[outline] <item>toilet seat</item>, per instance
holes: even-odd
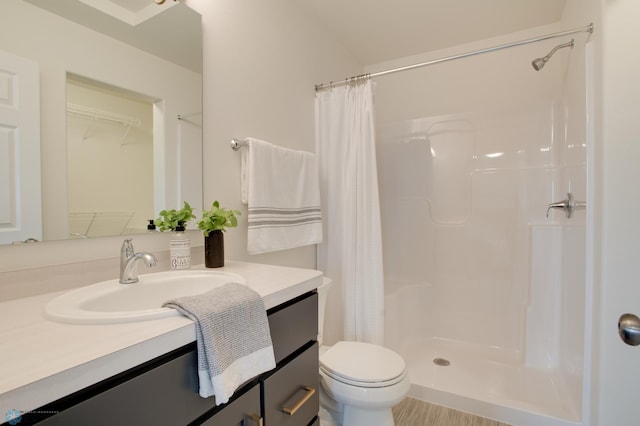
[[[398,383],[405,378],[405,362],[398,354],[382,346],[360,342],[349,342],[343,341],[335,344],[320,356],[320,368],[323,373],[332,378],[343,383],[359,387],[370,388],[388,387]]]

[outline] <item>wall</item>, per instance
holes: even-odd
[[[240,155],[229,148],[230,138],[254,136],[288,147],[313,151],[315,140],[314,105],[314,84],[361,72],[361,66],[324,28],[320,27],[292,2],[281,0],[267,2],[244,0],[211,1],[207,0],[190,0],[186,3],[202,14],[204,43],[203,98],[204,151],[203,158],[205,207],[217,198],[225,207],[242,209],[239,228],[226,232],[226,257],[234,259],[315,268],[315,248],[311,247],[250,257],[246,252],[246,208],[240,204],[239,174]],[[103,270],[105,264],[112,268],[119,253],[121,238],[105,238],[100,240],[42,243],[35,247],[0,247],[0,286],[10,283],[15,291],[0,293],[0,300],[19,295],[21,286],[36,285],[39,277],[44,287],[52,289],[62,281],[68,286],[85,284],[93,277],[112,276],[117,269]],[[136,235],[136,250],[166,251],[166,236]],[[200,233],[194,230],[191,236],[193,245],[201,245]],[[93,267],[97,268],[95,273],[77,274],[78,269],[85,271]],[[56,161],[64,163],[63,152],[53,156]],[[69,272],[59,265],[69,265]],[[29,289],[31,294],[42,289]],[[49,276],[54,272],[58,280]],[[35,47],[40,42],[31,40]]]
[[[242,214],[238,228],[230,230],[225,234],[225,254],[231,258],[256,262],[310,268],[316,268],[316,255],[314,246],[266,254],[249,256],[246,252],[246,207],[240,203],[240,153],[230,150],[229,143],[232,138],[256,137],[288,148],[315,151],[314,85],[361,73],[362,67],[343,46],[313,20],[294,2],[283,0],[265,2],[258,0],[225,1],[189,0],[188,4],[203,13],[205,83],[204,88],[205,127],[204,132],[204,206],[217,199],[225,206],[241,210]],[[342,323],[331,319],[341,318],[342,296],[340,291],[335,289],[329,295],[325,325],[326,342],[338,340],[342,335]]]
[[[544,72],[532,73],[531,60],[545,54],[557,44],[557,39],[512,48],[384,76],[377,79],[376,98],[376,110],[378,123],[390,122],[428,116],[444,115],[464,111],[472,111],[521,105],[524,100],[533,103],[550,99],[561,92],[563,74],[566,67],[567,54],[559,54],[544,68]],[[557,23],[489,39],[482,40],[377,64],[368,65],[365,72],[374,72],[450,56],[567,29],[562,24]],[[386,102],[385,99],[395,99],[403,102]]]
[[[225,249],[228,257],[258,262],[315,268],[315,250],[313,246],[269,254],[250,256],[246,254],[246,206],[241,204],[239,183],[240,153],[230,150],[229,143],[232,138],[256,137],[288,148],[315,151],[314,85],[324,81],[334,80],[346,74],[357,74],[362,68],[342,46],[291,1],[227,0],[212,2],[208,0],[189,0],[188,4],[203,14],[205,83],[204,88],[205,127],[204,132],[204,186],[205,206],[218,199],[222,205],[242,211],[239,227],[225,233]]]

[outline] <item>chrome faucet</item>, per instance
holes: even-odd
[[[120,266],[120,277],[119,282],[122,284],[130,284],[138,282],[137,271],[137,261],[141,259],[145,261],[147,267],[154,267],[157,263],[157,259],[153,254],[145,252],[134,253],[134,247],[133,249],[132,239],[125,239],[121,247]]]

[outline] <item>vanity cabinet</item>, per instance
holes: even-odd
[[[24,416],[20,425],[35,424],[44,426],[73,425],[136,425],[147,424],[157,426],[196,425],[219,426],[243,425],[282,426],[307,426],[316,422],[319,409],[319,390],[317,329],[317,293],[310,292],[267,311],[276,362],[276,368],[249,381],[238,389],[227,404],[216,406],[213,398],[201,398],[198,393],[197,354],[195,342],[61,399]],[[51,417],[50,412],[58,412]]]

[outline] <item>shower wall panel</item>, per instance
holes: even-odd
[[[559,105],[552,101],[509,110],[497,110],[411,120],[384,125],[378,131],[380,174],[387,301],[387,332],[389,346],[398,346],[405,339],[444,339],[515,362],[523,362],[529,347],[537,344],[527,337],[527,324],[532,302],[530,271],[533,251],[530,224],[547,224],[545,212],[559,173],[554,165],[560,143],[554,144]],[[548,307],[546,299],[535,301]]]

